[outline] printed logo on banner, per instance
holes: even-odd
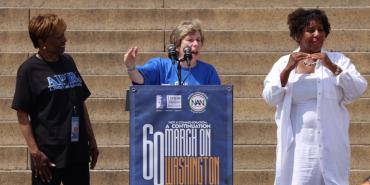
[[[156,109],[164,109],[165,107],[166,102],[164,98],[163,99],[163,95],[156,95]]]
[[[167,96],[161,95],[156,95],[156,107],[157,111],[158,109],[162,110],[167,109],[181,109],[182,107],[182,100],[181,95],[165,95]]]
[[[190,94],[189,99],[189,105],[192,111],[192,112],[197,113],[203,113],[205,110],[207,106],[207,99],[208,99],[207,95],[201,92],[197,92]]]
[[[167,108],[170,109],[180,109],[182,108],[181,103],[181,95],[167,95]]]

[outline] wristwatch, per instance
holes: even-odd
[[[130,68],[127,68],[127,71],[132,71],[136,69],[136,67],[134,66]]]

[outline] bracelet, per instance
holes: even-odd
[[[339,75],[341,72],[342,71],[338,65],[336,65],[336,71],[334,73],[335,76]]]

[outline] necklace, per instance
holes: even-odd
[[[39,55],[37,52],[36,55],[36,57],[39,59],[43,60],[44,59],[40,56],[42,55]]]
[[[38,53],[36,53],[36,57],[41,60],[48,62],[56,62],[60,59],[54,60],[56,61],[52,60],[52,61],[47,60]]]
[[[317,64],[317,61],[312,62],[308,62],[308,60],[304,60],[303,62],[305,66],[313,66]]]

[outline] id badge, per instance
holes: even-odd
[[[71,120],[71,142],[78,142],[79,140],[79,117],[75,116],[73,116]]]

